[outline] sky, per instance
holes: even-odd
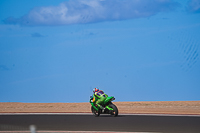
[[[44,0],[40,1],[26,0],[0,0],[0,102],[53,103],[60,102],[64,103],[83,102],[88,102],[94,88],[97,87],[110,96],[114,96],[117,101],[193,101],[200,100],[200,0],[93,0]]]

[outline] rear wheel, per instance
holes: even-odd
[[[110,114],[115,117],[118,116],[118,111],[117,107],[113,104],[108,105],[113,109],[113,112],[112,110]]]
[[[97,111],[96,108],[95,110],[93,106],[91,106],[92,113],[96,116],[94,117],[98,117],[100,114],[100,110]]]

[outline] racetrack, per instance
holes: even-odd
[[[117,117],[112,117],[108,115],[102,115],[99,117],[95,117],[90,114],[0,114],[0,132],[7,131],[25,131],[29,130],[29,125],[34,125],[37,127],[37,131],[103,131],[138,132],[152,132],[173,133],[200,133],[200,116],[190,116],[160,115],[120,115]]]

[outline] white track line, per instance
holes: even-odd
[[[37,131],[37,133],[161,133],[159,132],[123,132],[109,131]],[[0,131],[0,133],[30,133],[30,131]]]
[[[141,116],[187,116],[191,117],[192,116],[196,117],[200,117],[200,115],[195,115],[191,114],[193,115],[183,114],[119,114],[122,115],[133,115],[138,116],[136,115]]]
[[[0,113],[0,115],[94,115],[91,113]],[[186,116],[193,117],[191,116],[196,117],[200,117],[200,115],[195,115],[181,114],[119,114],[119,116],[122,115],[128,115],[143,116]],[[107,114],[100,114],[103,115],[109,115]]]

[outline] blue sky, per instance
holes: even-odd
[[[55,0],[44,0],[40,1],[24,0],[0,0],[0,102],[88,102],[93,88],[98,87],[106,92],[108,95],[116,97],[116,101],[177,101],[200,100],[200,62],[199,58],[200,50],[200,0],[138,0]]]

